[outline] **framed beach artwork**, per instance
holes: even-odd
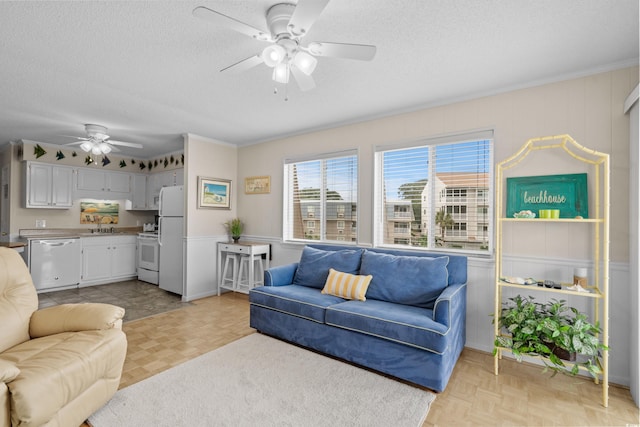
[[[270,193],[270,176],[256,176],[254,177],[249,177],[245,178],[245,194],[266,194]]]
[[[231,180],[220,179],[214,178],[198,177],[198,208],[219,209],[223,209],[230,210],[231,192]]]
[[[86,202],[80,202],[80,224],[118,224],[119,216],[119,203]]]

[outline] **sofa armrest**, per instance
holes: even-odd
[[[436,300],[433,311],[433,320],[441,324],[451,327],[455,324],[454,318],[461,316],[466,319],[466,296],[467,284],[456,284],[447,287]]]
[[[125,313],[124,309],[115,305],[98,303],[83,303],[81,304],[65,304],[47,308],[34,312],[31,318],[30,325],[30,337],[35,338],[42,337],[64,332],[74,332],[90,330],[118,329],[122,329],[122,319]]]
[[[264,276],[265,282],[265,286],[283,286],[291,284],[298,266],[298,263],[293,263],[267,269]]]

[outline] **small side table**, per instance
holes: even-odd
[[[263,254],[266,255],[265,265],[264,266],[265,270],[269,268],[270,248],[270,244],[254,242],[240,241],[236,243],[217,242],[217,272],[218,296],[221,289],[236,290],[243,293],[248,293],[248,289],[252,289],[255,285],[254,280],[254,261],[258,255],[261,259]],[[223,257],[226,253],[239,254],[249,256],[248,270],[249,285],[247,290],[238,290],[236,284],[231,285],[222,283],[222,273]]]

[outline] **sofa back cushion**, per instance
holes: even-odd
[[[0,335],[0,352],[29,340],[29,329],[30,319],[33,313],[38,307],[38,297],[29,272],[22,258],[15,250],[6,248],[0,247],[0,327],[2,331]]]
[[[330,268],[343,272],[351,274],[357,274],[360,268],[362,249],[351,249],[332,251],[326,251],[306,246],[303,250],[292,284],[311,287],[319,289],[323,288],[327,279]]]
[[[373,275],[372,280],[366,294],[367,298],[426,308],[432,308],[437,298],[448,285],[448,274],[447,267],[449,260],[448,256],[436,257],[401,256],[373,252],[365,250],[362,256],[360,275]]]

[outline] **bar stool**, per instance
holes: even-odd
[[[231,253],[227,253],[225,259],[224,267],[223,269],[221,283],[223,285],[230,283],[233,290],[237,290],[238,285],[239,259],[239,255]],[[232,264],[231,268],[232,268],[230,277],[228,274],[230,264]],[[220,287],[218,287],[218,296],[220,296]]]
[[[240,266],[237,278],[237,289],[243,287],[249,290],[249,264],[251,257],[248,255],[242,255],[240,258]],[[262,257],[258,255],[259,256],[254,256],[254,279],[253,283],[254,287],[260,285],[264,285],[264,266],[262,262]]]

